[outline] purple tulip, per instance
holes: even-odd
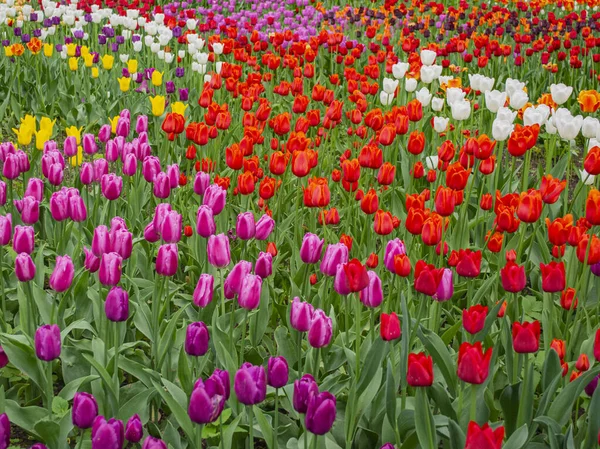
[[[92,240],[92,251],[97,257],[101,257],[104,254],[112,251],[112,246],[109,232],[108,228],[104,225],[100,225],[94,229],[94,234]]]
[[[256,232],[256,227],[254,219],[254,216],[252,212],[245,212],[239,214],[237,218],[236,227],[236,233],[237,237],[243,240],[248,240],[254,237]]]
[[[170,183],[170,188],[173,189],[177,188],[179,186],[180,172],[179,167],[176,163],[172,165],[168,165],[167,168],[166,173],[169,179]]]
[[[138,115],[136,121],[136,125],[135,130],[138,134],[143,132],[147,132],[148,128],[148,116],[144,115]]]
[[[239,402],[245,405],[254,405],[264,401],[266,394],[266,376],[264,367],[260,366],[255,366],[247,362],[240,367],[235,376],[234,383],[234,389]]]
[[[150,183],[154,181],[156,177],[161,171],[160,161],[157,157],[153,156],[148,156],[143,159],[142,168],[142,174],[145,180]]]
[[[73,425],[81,429],[91,428],[95,419],[98,415],[98,407],[97,402],[93,395],[85,392],[79,392],[74,394],[72,412],[72,421]]]
[[[133,414],[127,422],[125,429],[125,433],[124,435],[126,440],[131,443],[138,443],[141,439],[143,435],[143,428],[141,420],[138,414]]]
[[[59,190],[59,191],[52,193],[50,200],[50,210],[53,220],[58,221],[63,221],[69,218],[69,198],[64,190]]]
[[[323,435],[330,431],[336,418],[336,400],[335,396],[328,392],[322,392],[318,394],[312,394],[309,398],[307,411],[305,417],[305,425],[308,431],[316,435]]]
[[[27,282],[35,278],[36,271],[36,267],[30,255],[26,253],[21,253],[16,256],[15,262],[15,274],[17,278],[20,282]]]
[[[156,270],[159,275],[166,276],[173,276],[177,272],[178,264],[178,249],[177,244],[165,244],[160,246],[157,257],[156,262]]]
[[[112,128],[110,124],[104,124],[100,129],[98,135],[98,140],[104,143],[108,141],[110,139],[112,132]],[[84,142],[85,140],[85,134],[84,136]]]
[[[0,215],[0,246],[4,246],[8,245],[12,237],[12,215],[9,213],[4,216]]]
[[[115,286],[120,282],[122,269],[122,257],[115,252],[112,252],[103,254],[100,261],[99,274],[99,281],[106,286]]]
[[[127,154],[125,157],[123,162],[122,173],[127,176],[134,176],[137,172],[137,167],[138,165],[136,156],[133,154]]]
[[[86,247],[83,248],[85,256],[84,264],[84,268],[91,273],[95,273],[99,269],[100,263],[100,258],[96,257],[93,252]]]
[[[202,204],[197,211],[196,232],[202,237],[207,238],[214,234],[216,230],[216,226],[212,209],[208,206]]]
[[[314,395],[318,394],[318,386],[313,376],[309,374],[304,374],[301,379],[294,381],[293,402],[293,407],[296,412],[303,414],[307,412],[309,398]]]
[[[258,240],[265,240],[269,237],[273,230],[275,226],[275,221],[269,215],[265,214],[256,222],[256,229],[255,238]]]
[[[20,174],[19,166],[19,162],[16,154],[7,154],[4,162],[2,170],[2,174],[6,179],[13,180],[17,178]]]
[[[332,336],[332,321],[322,310],[318,309],[313,312],[313,317],[308,334],[308,341],[311,346],[315,348],[320,348],[326,346],[330,343]]]
[[[132,233],[125,229],[120,228],[113,231],[111,228],[110,235],[110,240],[112,244],[112,248],[114,252],[118,253],[123,259],[127,259],[131,256],[133,247],[133,237]]]
[[[182,215],[175,211],[169,211],[165,216],[161,226],[160,233],[163,240],[167,243],[177,243],[181,239],[182,227]]]
[[[326,249],[320,265],[320,270],[324,275],[331,276],[336,276],[337,269],[338,265],[348,263],[348,250],[347,246],[341,243],[336,244],[329,244]]]
[[[230,396],[231,381],[230,380],[229,372],[225,370],[215,369],[211,377],[216,381],[220,382],[224,392],[224,400],[228,400]]]
[[[64,292],[69,288],[73,280],[74,274],[74,267],[70,256],[67,255],[63,256],[57,256],[54,270],[51,275],[49,281],[50,288],[51,288],[57,292]]]
[[[3,348],[0,345],[0,368],[4,368],[9,362],[8,356],[6,354]]]
[[[116,175],[113,173],[102,175],[101,180],[101,189],[103,196],[109,200],[109,201],[113,201],[119,198],[121,194],[123,186],[123,181],[121,177]]]
[[[36,178],[30,178],[28,182],[27,187],[24,194],[25,197],[31,196],[38,201],[42,201],[44,197],[44,183],[42,179]]]
[[[116,129],[116,135],[118,136],[127,137],[130,131],[130,120],[127,118],[122,117],[118,119]]]
[[[378,276],[374,271],[368,271],[369,283],[367,287],[360,291],[359,295],[361,301],[365,306],[373,308],[378,307],[382,303],[383,299],[383,295],[382,284],[381,280]]]
[[[109,169],[108,162],[103,158],[99,159],[95,159],[93,162],[94,176],[94,181],[99,182],[101,182],[101,180],[104,175],[108,175]],[[116,178],[116,175],[112,175],[115,176]]]
[[[53,163],[55,164],[50,165],[48,173],[48,180],[52,186],[58,186],[62,183],[64,176],[64,166],[58,163]]]
[[[296,331],[301,332],[307,332],[310,328],[314,311],[313,307],[310,303],[306,302],[302,302],[298,297],[295,297],[292,302],[290,312],[290,324]]]
[[[214,289],[214,278],[212,275],[204,273],[205,274],[201,274],[198,281],[193,294],[193,301],[196,306],[203,308],[212,302]]]
[[[224,292],[225,298],[230,299],[234,298],[238,293],[239,295],[241,289],[242,283],[246,275],[252,271],[252,263],[244,260],[241,260],[236,264],[226,278],[224,284]]]
[[[0,448],[5,449],[10,446],[11,424],[5,412],[0,415]]]
[[[0,206],[4,206],[6,204],[7,200],[6,184],[5,182],[0,180]]]
[[[454,291],[453,286],[453,275],[452,270],[448,268],[444,268],[444,271],[442,275],[442,278],[439,284],[436,292],[433,296],[433,300],[434,299],[441,302],[451,299]]]
[[[600,276],[600,261],[599,263],[593,264],[590,266],[591,270],[592,273],[596,276]]]
[[[46,325],[39,327],[36,331],[34,339],[36,355],[40,360],[49,362],[59,358],[61,351],[61,339],[60,330],[57,325],[53,324],[54,325]]]
[[[15,227],[13,239],[13,248],[16,253],[20,253],[24,252],[30,255],[33,251],[35,246],[34,230],[32,226],[23,226],[17,225]]]
[[[88,155],[94,155],[97,151],[97,146],[94,135],[89,133],[85,133],[82,138],[82,145],[84,153]],[[109,141],[101,138],[99,140],[104,142]],[[100,128],[100,132],[101,134],[104,127]],[[108,137],[111,137],[109,132]],[[110,127],[108,131],[110,132]],[[76,153],[72,155],[74,156],[76,154]],[[101,136],[104,137],[106,136]]]
[[[73,157],[77,155],[78,148],[77,147],[77,140],[75,136],[67,136],[64,142],[63,151],[66,157]]]
[[[118,160],[120,155],[119,148],[119,147],[115,141],[116,140],[110,140],[106,143],[105,148],[105,157],[108,162],[114,162]]]
[[[165,199],[169,197],[171,189],[171,185],[170,180],[167,174],[163,172],[159,172],[156,176],[153,183],[153,192],[154,196],[161,199]]]
[[[285,358],[281,356],[277,357],[270,357],[268,361],[267,377],[268,381],[268,385],[274,388],[279,388],[283,387],[288,383],[289,375],[289,371],[288,364]]]
[[[160,236],[156,230],[152,221],[145,227],[144,232],[144,239],[151,243],[157,242],[159,239],[160,241]]]
[[[127,321],[129,314],[129,297],[126,291],[119,287],[113,287],[109,292],[106,298],[105,305],[105,312],[108,319],[114,322],[120,322]]]
[[[395,446],[391,443],[387,443],[383,445],[380,449],[395,449]]]
[[[215,267],[222,268],[228,265],[231,261],[229,241],[228,237],[224,234],[220,234],[216,235],[212,235],[208,238],[207,247],[208,262]]]
[[[321,258],[322,251],[324,243],[324,239],[320,239],[317,235],[310,233],[305,233],[300,251],[300,256],[302,261],[307,264],[314,264],[318,262]]]
[[[255,273],[263,279],[268,278],[272,273],[272,255],[267,252],[260,252],[255,265]]]
[[[35,443],[28,449],[49,449],[42,443]]]
[[[394,265],[394,257],[397,255],[405,255],[406,251],[404,243],[400,239],[396,238],[387,242],[384,258],[384,264],[387,270],[395,274],[396,273]]]
[[[108,421],[102,416],[98,416],[93,423],[91,435],[92,435],[92,449],[122,449],[124,438],[124,427],[122,421],[112,418]]]
[[[153,219],[154,228],[158,233],[162,229],[162,225],[165,219],[168,214],[173,209],[169,203],[161,203],[156,207]]]
[[[205,355],[208,352],[210,336],[207,326],[202,322],[195,322],[188,325],[186,332],[185,346],[185,351],[188,355],[197,357]]]
[[[210,184],[210,175],[201,171],[196,174],[194,181],[193,189],[196,194],[201,196],[205,193],[207,189]]]
[[[218,185],[216,184],[212,184],[207,187],[204,193],[203,201],[203,205],[209,206],[212,210],[214,216],[218,215],[222,211],[225,206],[226,200],[226,196],[227,192]]]
[[[18,163],[20,173],[27,173],[30,169],[30,162],[27,153],[21,150],[20,150],[14,155],[16,155]]]
[[[247,274],[243,279],[237,299],[239,306],[247,310],[253,310],[259,307],[262,288],[262,278],[257,275]]]
[[[588,396],[592,397],[594,393],[598,386],[598,384],[600,380],[600,374],[596,376],[585,386],[585,391]]]
[[[200,378],[196,383],[191,394],[188,409],[188,414],[192,422],[199,424],[207,424],[215,421],[220,415],[224,407],[225,399],[225,389],[220,377],[215,371],[205,382]]]
[[[82,197],[78,195],[73,195],[69,197],[69,205],[68,210],[69,208],[70,218],[75,222],[84,222],[87,218],[87,211],[85,203]]]
[[[32,225],[38,222],[40,213],[39,208],[39,201],[32,196],[25,196],[21,202],[21,206],[20,210],[21,214],[21,218],[24,224]]]
[[[86,162],[81,165],[80,172],[80,181],[81,181],[83,185],[90,185],[94,180],[94,168],[92,164]]]
[[[349,289],[349,283],[346,272],[344,269],[344,264],[339,264],[336,270],[336,274],[334,280],[334,289],[339,295],[346,296],[353,292]]]

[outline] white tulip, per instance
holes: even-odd
[[[192,44],[199,39],[197,34],[188,34],[187,36],[187,40],[188,44]]]
[[[561,138],[568,140],[574,140],[580,132],[583,122],[583,117],[580,115],[573,117],[570,111],[564,108],[559,108],[554,115],[554,123]]]
[[[579,171],[579,176],[584,185],[593,185],[595,181],[595,176],[590,174],[584,169],[580,170]]]
[[[510,102],[510,106],[514,109],[518,110],[522,108],[527,103],[529,99],[528,94],[521,90],[515,92],[511,95],[509,100]]]
[[[215,65],[216,66],[216,70],[217,74],[220,74],[222,69],[222,66],[223,62],[221,61],[217,61]]]
[[[392,66],[392,73],[394,77],[394,78],[399,79],[403,78],[410,67],[408,63],[400,62],[398,62]]]
[[[394,79],[387,78],[383,78],[383,91],[387,93],[388,94],[394,94],[395,91],[398,86],[399,81]]]
[[[186,23],[186,27],[190,30],[194,30],[196,27],[198,23],[198,21],[194,19],[187,19]]]
[[[205,65],[208,63],[209,54],[207,53],[197,53],[196,55],[196,59],[200,64]]]
[[[455,87],[451,87],[446,89],[446,100],[447,104],[451,106],[453,103],[464,100],[466,93],[460,88]]]
[[[154,39],[153,36],[149,35],[145,35],[147,36],[144,36],[144,43],[146,46],[150,46],[154,43]]]
[[[223,53],[224,44],[216,42],[212,44],[214,53],[217,55],[219,55]]]
[[[469,101],[465,100],[461,100],[454,103],[450,105],[451,107],[452,116],[454,120],[458,120],[460,121],[468,119],[471,113],[471,106]]]
[[[596,138],[591,138],[588,143],[588,151],[592,148],[596,147],[600,147],[600,141],[597,136]]]
[[[122,63],[126,63],[128,61],[129,57],[129,55],[127,54],[121,54],[120,53],[119,58]]]
[[[584,118],[582,125],[581,130],[582,135],[586,138],[595,138],[600,130],[600,121],[596,118],[589,116]]]
[[[205,40],[198,38],[193,44],[196,49],[200,51],[201,50],[204,48],[205,44]]]
[[[173,62],[174,58],[174,54],[170,52],[167,53],[165,53],[164,58],[164,59],[167,64],[171,64]]]
[[[155,42],[151,44],[150,48],[152,52],[153,53],[157,53],[159,52],[161,47],[160,44]]]
[[[440,85],[447,84],[452,80],[455,78],[452,76],[448,76],[440,75],[438,78]]]
[[[186,54],[186,51],[184,50],[178,50],[178,57],[182,59],[185,58]]]
[[[441,74],[442,70],[442,66],[436,65],[430,66],[422,66],[420,71],[420,75],[421,79],[425,84],[429,84],[438,78]]]
[[[485,103],[487,108],[490,112],[495,113],[502,107],[503,107],[506,101],[507,96],[506,92],[502,92],[497,90],[493,90],[491,91],[485,92]]]
[[[562,83],[558,84],[551,84],[550,89],[552,100],[559,105],[563,104],[568,100],[571,95],[573,91],[573,86],[568,86]]]
[[[430,104],[432,97],[432,95],[426,87],[422,87],[419,91],[416,92],[416,98],[422,105],[424,107],[428,106]]]
[[[516,92],[519,91],[523,91],[525,85],[526,84],[516,79],[508,78],[505,83],[505,89],[509,98]]]
[[[513,122],[508,122],[503,120],[495,119],[492,125],[492,136],[494,140],[499,141],[504,141],[508,139],[512,132],[514,128]]]
[[[435,97],[436,98],[432,98],[431,102],[431,106],[432,110],[438,112],[442,110],[444,105],[444,99]]]
[[[154,14],[154,21],[158,24],[163,24],[164,22],[165,15],[162,13],[156,13],[158,14]]]
[[[386,92],[382,90],[380,93],[380,102],[385,106],[392,104],[394,97],[394,95],[393,94],[389,94]]]
[[[203,74],[205,74],[207,70],[207,65],[205,64],[199,64],[198,69],[198,73]]]
[[[530,107],[525,110],[523,114],[523,121],[525,126],[530,126],[536,124],[541,126],[545,123],[547,119],[549,114],[549,110],[548,106],[544,105],[540,105],[537,107]],[[544,108],[541,107],[544,106]]]
[[[406,78],[405,83],[405,90],[408,92],[413,92],[416,90],[417,86],[417,80],[413,78]]]
[[[422,64],[426,66],[431,66],[435,62],[436,54],[436,53],[437,52],[425,49],[420,51],[420,55]]]
[[[205,74],[204,77],[204,83],[210,83],[212,79],[212,76],[209,74]]]
[[[435,117],[433,118],[433,122],[434,130],[439,133],[445,132],[447,128],[449,120],[448,118],[440,117]]]
[[[430,170],[436,170],[438,167],[439,157],[437,156],[429,156],[425,158],[426,167]]]
[[[545,131],[549,134],[553,135],[557,133],[557,130],[555,126],[554,125],[554,117],[549,117],[546,122],[545,125]]]
[[[496,115],[496,119],[508,122],[513,123],[518,113],[517,111],[513,111],[510,109],[506,107],[502,107],[500,108],[499,108]]]

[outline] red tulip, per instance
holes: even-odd
[[[504,427],[500,426],[494,430],[486,423],[482,426],[479,426],[475,421],[471,421],[468,427],[466,439],[465,449],[501,449],[504,436]]]
[[[487,379],[489,372],[489,366],[492,354],[492,348],[489,348],[484,354],[481,342],[476,342],[474,345],[464,341],[459,348],[457,371],[458,377],[465,382],[473,384],[481,384]]]
[[[538,320],[531,322],[524,322],[522,323],[514,322],[512,326],[512,331],[513,347],[516,353],[533,353],[538,351],[539,347],[540,328],[540,324]]]
[[[400,322],[398,317],[394,311],[390,314],[382,313],[380,319],[381,320],[380,327],[380,334],[382,339],[386,341],[391,341],[397,339],[401,337],[401,333]]]
[[[542,289],[543,291],[552,293],[561,291],[565,289],[565,267],[564,262],[558,263],[553,261],[548,264],[539,263],[542,276]]]
[[[406,377],[408,385],[415,387],[424,387],[431,386],[434,380],[433,369],[433,361],[431,356],[427,356],[424,352],[419,353],[410,353],[408,357],[408,364]]]
[[[481,331],[484,326],[488,311],[488,307],[480,305],[474,305],[468,309],[464,309],[462,316],[463,326],[468,333],[474,335]]]

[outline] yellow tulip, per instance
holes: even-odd
[[[41,129],[35,133],[36,139],[36,149],[39,150],[43,150],[45,142],[46,143],[50,138],[50,134],[45,130]]]
[[[4,47],[5,56],[8,57],[12,57],[13,55],[12,47],[11,46],[8,46]]]
[[[185,112],[189,104],[185,104],[181,102],[175,102],[171,104],[171,109],[173,113],[177,113],[183,116],[185,115]]]
[[[70,162],[73,167],[82,165],[83,155],[83,151],[82,146],[78,146],[77,151],[77,155],[70,158],[69,159]]]
[[[119,87],[122,92],[126,92],[130,89],[131,79],[130,77],[120,77],[122,78],[118,78],[119,86]]]
[[[90,54],[89,49],[87,46],[81,46],[80,49],[80,54],[83,58],[84,57]]]
[[[53,44],[45,43],[43,46],[43,50],[44,56],[48,57],[52,57],[54,48]]]
[[[152,110],[152,114],[155,116],[159,116],[163,114],[165,109],[165,97],[160,95],[158,95],[154,97],[149,97],[151,104]]]
[[[78,58],[74,57],[70,57],[69,60],[69,67],[71,71],[76,71],[78,68]]]
[[[21,120],[21,128],[28,128],[33,132],[35,132],[36,128],[36,120],[34,116],[29,114],[26,114]]]
[[[154,86],[159,86],[163,83],[162,82],[163,73],[156,70],[155,69],[152,73],[151,81]]]
[[[116,117],[110,118],[109,119],[111,126],[112,133],[115,134],[118,121],[120,117],[118,114]]]
[[[46,117],[42,117],[40,120],[40,129],[41,131],[45,131],[50,137],[53,133],[53,127],[56,122],[56,118],[55,120],[51,120],[50,118]]]
[[[87,55],[83,55],[84,62],[85,66],[89,68],[93,66],[93,63],[94,57],[92,54],[88,53]]]
[[[99,74],[99,69],[96,67],[92,67],[91,72],[92,79],[93,78],[98,78]]]
[[[134,59],[130,59],[132,60],[128,60],[127,64],[128,70],[131,74],[136,73],[138,69],[138,61]]]
[[[114,62],[114,57],[111,55],[105,55],[101,57],[102,64],[104,69],[107,70],[108,70],[112,69]]]
[[[72,43],[66,45],[67,51],[67,56],[70,57],[74,57],[76,53],[76,44]]]
[[[65,134],[66,132],[67,136],[71,136],[76,137],[77,144],[80,145],[81,141],[81,133],[83,129],[83,127],[78,128],[74,126],[71,126],[65,129]]]
[[[12,128],[13,132],[17,135],[18,143],[18,144],[22,146],[26,146],[30,144],[33,137],[33,131],[29,128],[25,128],[21,127],[20,129]]]

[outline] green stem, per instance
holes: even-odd
[[[0,287],[1,301],[2,315],[2,331],[7,333],[6,312],[6,300],[4,280],[3,271],[3,246],[0,245]]]
[[[245,353],[244,355],[245,347],[245,340],[247,331],[248,321],[248,317],[249,311],[245,310],[244,320],[243,323],[242,332],[240,338],[240,350],[239,363],[240,365],[244,363],[244,359]]]
[[[51,419],[52,416],[53,391],[53,385],[52,374],[53,376],[52,367],[52,361],[48,361],[46,366],[47,376],[47,392],[46,390],[47,398],[47,404],[48,414]]]
[[[203,449],[202,440],[203,425],[199,425],[196,430],[196,449]]]
[[[361,328],[362,308],[362,304],[358,298],[356,298],[356,303],[355,310],[356,308],[355,325],[355,330],[356,334],[355,347],[356,360],[355,369],[355,380],[357,384],[359,379],[360,364]]]
[[[473,384],[471,386],[471,400],[470,417],[470,421],[475,421],[477,420],[476,416],[477,406],[477,385]]]
[[[113,381],[115,385],[115,390],[118,394],[120,385],[119,378],[119,372],[118,363],[120,344],[120,340],[119,323],[115,321],[114,326],[114,352],[115,350],[114,358],[114,362]]]
[[[273,444],[273,449],[278,449],[278,437],[279,415],[279,396],[278,392],[279,390],[280,389],[276,388],[275,395],[274,417],[274,421]]]
[[[248,415],[249,435],[249,449],[254,449],[254,432],[253,423],[254,419],[253,414],[253,406],[251,405],[249,406],[248,407]]]

